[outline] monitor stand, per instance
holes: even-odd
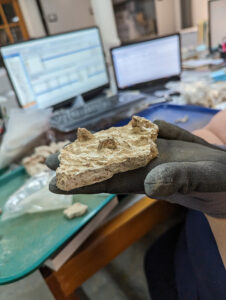
[[[93,96],[89,95],[89,97],[81,95],[71,98],[61,103],[57,104],[53,106],[53,111],[63,110],[72,109],[70,108],[80,107],[85,105],[88,104],[94,100],[101,98],[106,98],[106,90],[104,90],[102,91],[97,93],[97,92],[92,95]]]
[[[84,99],[82,95],[77,95],[79,96],[75,97],[73,101],[72,100],[72,105],[70,106],[74,108],[77,107],[77,108],[85,105],[85,103]]]
[[[78,95],[78,96],[71,98],[61,103],[57,104],[53,106],[53,111],[55,112],[61,110],[61,111],[63,110],[67,110],[72,108],[73,107],[80,107],[84,105],[85,103],[84,99],[82,95]]]

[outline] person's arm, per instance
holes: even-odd
[[[226,119],[225,117],[226,111],[223,111],[215,117],[215,121],[214,119],[208,126],[193,133],[211,143],[220,144],[221,144],[226,141],[225,140],[225,132],[224,127],[225,129],[224,123]],[[213,217],[206,214],[205,214],[210,226],[219,250],[222,260],[226,270],[226,219],[218,218]],[[219,136],[220,134],[220,139],[215,133],[216,131]],[[226,150],[226,146],[224,145],[225,146],[220,146]],[[225,203],[226,201],[226,192],[225,194]],[[221,119],[219,121],[219,116],[220,115]],[[214,196],[217,197],[217,195]],[[224,197],[223,194],[222,197]]]

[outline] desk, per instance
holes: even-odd
[[[135,242],[151,230],[157,225],[164,221],[174,214],[179,208],[176,206],[163,201],[158,201],[145,197],[138,202],[108,222],[93,233],[90,237],[83,245],[78,252],[65,263],[59,271],[48,274],[43,270],[42,271],[45,280],[56,300],[71,300],[79,299],[73,292],[82,285],[85,281],[99,270],[105,266],[118,255]]]

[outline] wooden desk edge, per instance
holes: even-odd
[[[75,255],[70,258],[58,271],[53,273],[45,279],[47,284],[53,293],[62,294],[66,297],[68,297],[90,277],[106,265],[123,251],[147,233],[157,225],[171,216],[176,211],[177,206],[163,201],[159,201],[144,197],[138,202],[95,231]]]

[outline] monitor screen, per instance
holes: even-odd
[[[122,46],[112,49],[112,58],[115,74],[117,85],[119,89],[123,89],[152,81],[175,76],[180,76],[181,70],[180,36],[177,34],[168,36]]]
[[[226,41],[226,20],[225,16],[226,10],[226,0],[221,0],[215,1],[217,0],[212,1],[214,0],[208,2],[209,6],[209,41],[211,50],[215,50],[218,49],[219,44],[221,44]]]
[[[24,108],[31,107],[44,108],[58,104],[78,95],[83,94],[103,86],[109,83],[101,40],[98,28],[90,28],[43,38],[12,45],[5,46],[0,49],[3,60],[20,104]]]

